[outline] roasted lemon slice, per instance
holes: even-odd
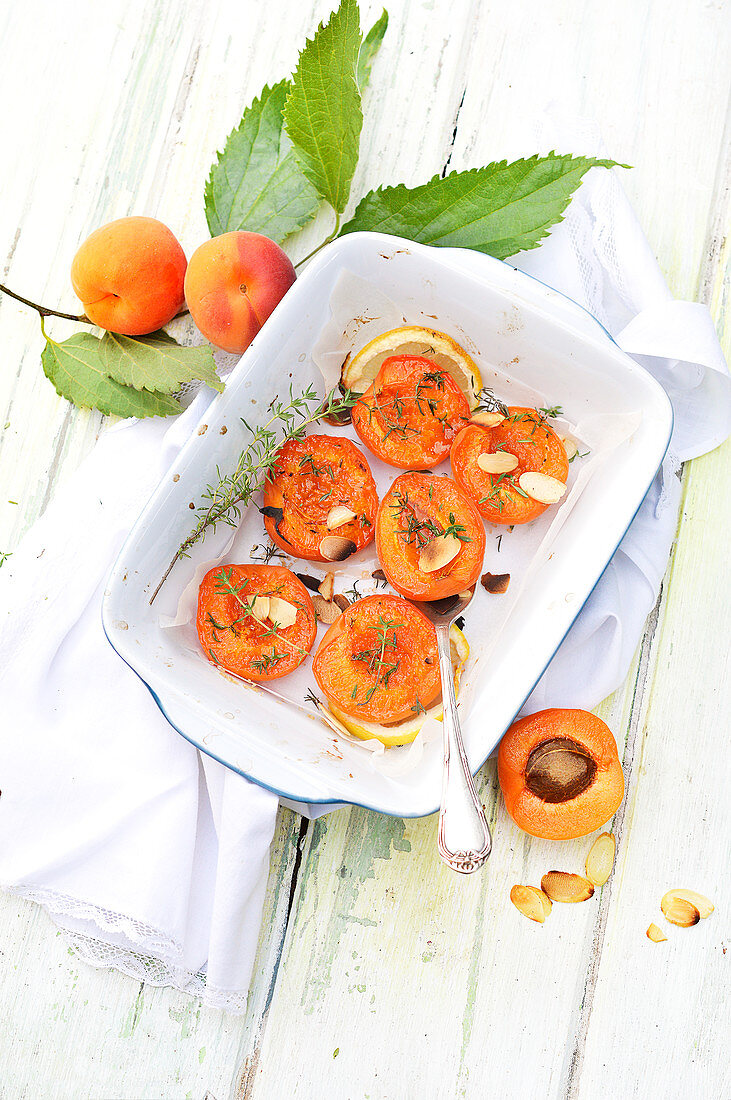
[[[426,710],[393,726],[385,726],[349,715],[330,702],[328,708],[342,726],[352,735],[364,739],[375,739],[380,741],[387,747],[393,747],[410,743],[415,739],[427,718],[442,719],[442,702]],[[456,692],[458,693],[460,680],[469,652],[469,645],[464,634],[455,624],[450,629],[450,645]]]
[[[479,404],[479,394],[482,387],[482,379],[478,368],[472,359],[456,341],[447,334],[421,326],[409,326],[391,330],[373,339],[353,357],[349,355],[344,362],[341,374],[342,387],[363,394],[373,382],[384,360],[392,355],[418,355],[433,361],[435,365],[451,375],[467,399],[472,410]]]

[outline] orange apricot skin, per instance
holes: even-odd
[[[624,777],[614,737],[607,725],[591,712],[575,709],[549,709],[526,716],[513,724],[501,740],[498,757],[498,777],[508,814],[523,831],[539,838],[556,840],[571,839],[587,835],[605,824],[617,810],[624,795]],[[569,738],[585,747],[597,766],[596,776],[588,789],[575,797],[563,802],[549,803],[538,797],[526,786],[525,771],[531,752],[545,741],[554,738]]]
[[[71,268],[71,280],[75,292],[82,302],[86,316],[95,324],[106,330],[128,335],[143,335],[157,330],[169,322],[183,307],[186,258],[182,248],[173,234],[164,224],[153,218],[133,216],[119,219],[100,227],[87,238],[76,253]]]
[[[215,346],[228,352],[242,354],[248,346],[296,278],[295,269],[284,251],[272,240],[260,234],[235,230],[215,237],[201,245],[192,255],[185,275],[185,298],[193,320],[203,335]]]

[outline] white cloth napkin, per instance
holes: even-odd
[[[0,884],[43,904],[83,958],[94,965],[114,967],[137,978],[186,990],[228,1010],[243,1012],[257,943],[277,797],[200,755],[166,723],[144,686],[110,648],[101,629],[100,604],[106,574],[139,510],[203,412],[212,394],[204,391],[175,423],[141,422],[107,432],[0,572],[0,695],[3,719],[0,757]],[[673,302],[616,177],[599,171],[590,174],[563,222],[539,250],[521,257],[519,265],[586,306],[668,389],[677,414],[672,449],[627,536],[528,703],[527,712],[550,705],[593,706],[622,681],[660,584],[675,529],[679,492],[678,461],[711,449],[731,431],[731,388],[710,318],[703,306]],[[328,808],[302,807],[312,817]]]

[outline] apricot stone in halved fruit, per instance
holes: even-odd
[[[624,793],[624,780],[614,737],[604,722],[589,712],[580,710],[552,709],[530,715],[514,723],[501,741],[498,762],[498,776],[508,812],[518,826],[531,835],[547,839],[567,839],[587,835],[604,824],[616,812]]]

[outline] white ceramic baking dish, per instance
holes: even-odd
[[[176,566],[152,607],[149,598],[174,552],[193,526],[190,502],[197,503],[217,469],[232,470],[247,436],[239,418],[256,423],[274,398],[313,383],[324,393],[323,379],[310,357],[315,344],[332,328],[331,302],[346,273],[360,279],[364,314],[385,295],[408,323],[421,323],[449,333],[466,346],[482,369],[484,382],[512,404],[516,394],[530,392],[563,406],[569,424],[610,427],[604,460],[582,459],[573,464],[570,485],[585,471],[559,524],[554,523],[564,505],[538,520],[534,531],[489,528],[485,569],[511,572],[510,600],[478,591],[464,626],[472,648],[461,709],[465,742],[473,772],[487,758],[535,685],[623,537],[665,454],[672,428],[672,408],[662,388],[619,349],[594,318],[570,300],[506,264],[467,250],[435,249],[379,234],[354,234],[333,242],[309,265],[246,352],[139,517],[111,573],[103,605],[104,628],[113,647],[146,684],[171,725],[194,744],[229,767],[289,799],[310,803],[346,801],[404,817],[433,813],[440,798],[441,746],[436,738],[419,750],[387,750],[388,765],[354,740],[336,737],[305,703],[301,686],[312,681],[308,661],[295,675],[299,702],[281,700],[224,676],[206,660],[195,639],[194,627],[166,629],[160,614],[175,614],[180,595],[202,560],[247,560],[243,549],[264,538],[258,510],[250,507],[233,550],[223,553],[230,531],[221,527]],[[350,580],[368,573],[375,563],[367,556],[344,563]],[[399,472],[373,463],[380,491]],[[371,316],[371,330],[360,338],[356,324],[351,335],[356,348],[369,339],[379,318]],[[390,767],[393,760],[410,752],[403,767]],[[310,563],[292,563],[293,568],[311,572]],[[285,691],[285,679],[272,685]]]

